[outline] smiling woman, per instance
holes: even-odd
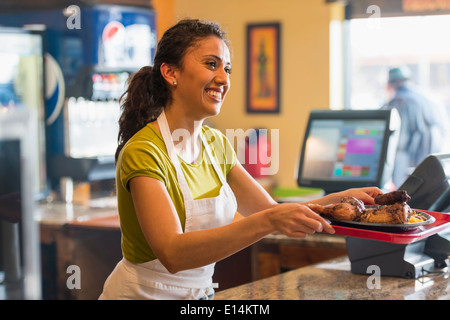
[[[292,237],[304,237],[315,232],[334,232],[333,228],[320,216],[304,205],[296,203],[277,204],[270,196],[241,166],[229,141],[220,131],[203,125],[205,119],[218,114],[230,86],[230,52],[227,40],[217,24],[196,20],[182,20],[165,33],[158,44],[153,67],[144,67],[132,77],[122,102],[123,113],[120,119],[119,144],[116,154],[116,183],[122,242],[123,257],[105,283],[101,299],[211,299],[214,294],[212,279],[215,263],[243,249],[271,233],[276,231]],[[317,201],[322,204],[333,203],[343,196],[353,196],[370,204],[380,191],[374,187],[331,194]],[[245,218],[232,222],[237,211]]]

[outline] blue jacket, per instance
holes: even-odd
[[[404,182],[408,174],[421,162],[430,154],[435,153],[448,152],[446,145],[450,139],[448,135],[448,116],[443,108],[409,85],[404,85],[397,89],[396,94],[383,108],[388,109],[396,108],[399,112],[401,119],[401,129],[393,176],[393,182],[398,187]]]

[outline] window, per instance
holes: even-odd
[[[406,65],[412,70],[412,81],[428,94],[431,98],[444,105],[450,116],[450,42],[448,38],[448,30],[450,30],[450,15],[431,15],[429,16],[399,17],[381,18],[375,23],[370,19],[353,19],[349,21],[349,56],[347,60],[350,64],[347,82],[349,86],[345,105],[353,109],[379,109],[389,98],[386,85],[388,70],[391,66]]]

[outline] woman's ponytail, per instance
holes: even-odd
[[[164,105],[158,103],[161,103],[161,99],[157,97],[160,91],[154,89],[155,76],[157,76],[151,66],[147,66],[142,68],[130,77],[127,89],[120,99],[122,112],[119,123],[118,145],[115,156],[116,161],[121,150],[128,140],[148,123],[155,120],[160,113]]]

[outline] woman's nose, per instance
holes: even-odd
[[[216,74],[215,80],[219,83],[222,84],[228,84],[230,82],[229,75],[226,70],[222,69],[219,69]]]

